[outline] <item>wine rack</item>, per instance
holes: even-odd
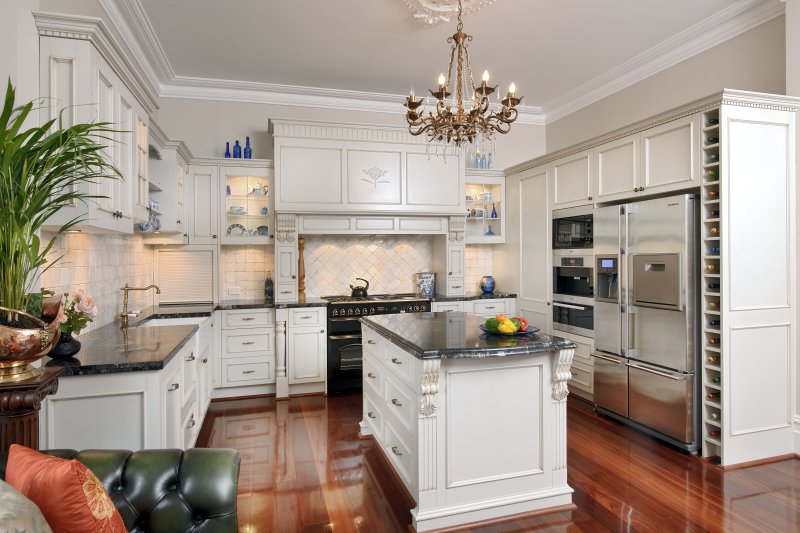
[[[702,336],[703,356],[702,387],[703,407],[701,412],[703,441],[702,452],[704,457],[720,457],[722,453],[723,426],[722,375],[723,364],[722,337],[722,282],[723,276],[721,256],[722,242],[721,210],[722,206],[720,199],[721,190],[720,113],[718,108],[703,113],[702,152],[703,161],[702,206],[702,242],[701,247],[702,269]]]

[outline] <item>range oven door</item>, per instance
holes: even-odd
[[[328,318],[328,326],[327,359],[328,379],[328,392],[336,392],[341,390],[361,388],[362,382],[362,338],[360,324],[357,319]]]

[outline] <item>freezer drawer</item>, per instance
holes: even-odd
[[[594,367],[593,377],[594,389],[594,402],[598,406],[623,416],[628,416],[628,368],[626,364],[626,359],[607,354],[592,352]]]
[[[692,443],[695,439],[692,420],[694,380],[695,375],[650,368],[633,361],[629,366],[629,419],[653,429],[683,443]]]

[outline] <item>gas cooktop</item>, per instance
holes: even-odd
[[[322,298],[332,304],[341,304],[358,303],[378,301],[381,302],[385,302],[428,301],[430,300],[412,293],[404,293],[402,294],[385,294],[373,295],[366,297],[336,296],[323,296]]]

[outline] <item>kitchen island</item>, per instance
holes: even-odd
[[[372,436],[418,506],[412,510],[412,522],[418,532],[499,518],[522,513],[570,508],[572,490],[567,483],[566,456],[566,395],[575,345],[570,341],[545,335],[508,337],[482,333],[479,327],[484,321],[481,317],[467,313],[451,312],[382,315],[362,318],[364,410],[360,433]]]

